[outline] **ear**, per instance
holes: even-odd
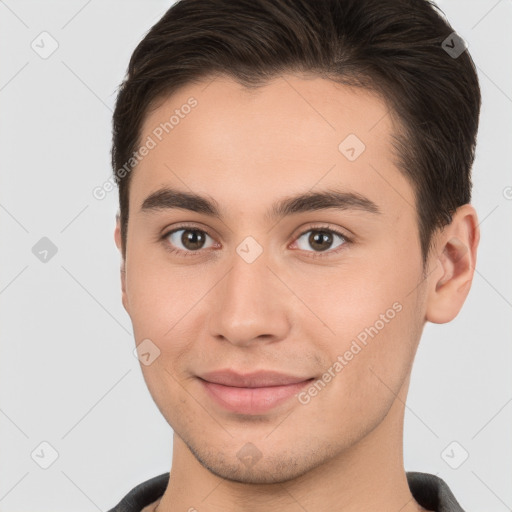
[[[123,256],[123,250],[122,243],[121,230],[120,217],[118,212],[116,215],[116,225],[114,235],[115,243],[121,255],[121,263],[120,272],[122,292],[122,302],[125,309],[129,314],[128,303],[126,291],[126,267],[125,260]]]
[[[477,215],[475,209],[469,204],[465,204],[457,209],[452,218],[452,222],[437,233],[433,242],[435,247],[429,267],[434,269],[431,273],[429,279],[426,315],[426,320],[435,323],[445,323],[454,319],[459,312],[466,299],[472,283],[480,234]]]

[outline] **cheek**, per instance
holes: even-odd
[[[284,278],[303,301],[312,314],[303,315],[305,309],[298,304],[301,315],[297,317],[297,323],[311,329],[315,327],[325,332],[329,342],[327,346],[337,345],[336,339],[340,344],[338,348],[342,349],[344,343],[376,323],[379,330],[391,323],[396,323],[395,318],[399,316],[403,319],[405,315],[398,315],[397,310],[414,300],[415,294],[411,293],[418,283],[419,270],[417,265],[407,261],[401,262],[395,260],[391,263],[383,257],[365,261],[345,261],[337,268],[318,268],[305,272],[290,271]]]
[[[374,410],[377,415],[391,405],[410,371],[421,334],[422,324],[418,317],[416,301],[410,297],[392,302],[393,297],[380,303],[373,303],[362,325],[353,326],[351,333],[345,338],[338,341],[335,354],[331,350],[331,359],[338,360],[340,354],[343,368],[340,373],[342,379],[337,380],[335,393],[339,393],[342,402],[351,404],[355,407],[354,413],[362,413],[366,410]]]
[[[190,271],[187,275],[181,269],[167,265],[161,261],[152,259],[133,251],[126,267],[126,290],[129,308],[129,312],[133,325],[137,342],[142,338],[159,339],[173,335],[176,325],[190,312],[201,293],[199,283],[190,279]]]
[[[337,382],[332,386],[340,396],[348,395],[340,402],[356,404],[354,396],[373,402],[392,395],[387,386],[397,392],[412,363],[423,325],[418,285],[421,268],[417,263],[420,259],[412,256],[408,261],[402,261],[391,264],[383,258],[360,266],[347,266],[347,271],[341,268],[332,272],[328,279],[315,279],[316,286],[311,286],[310,278],[302,278],[296,289],[306,297],[308,306],[317,315],[301,324],[308,331],[306,337],[315,341],[317,351],[322,354],[326,370],[344,377],[332,379]],[[319,337],[319,329],[328,333]],[[324,330],[322,323],[330,329]]]
[[[126,287],[129,303],[129,310],[134,332],[134,336],[137,344],[147,339],[156,345],[159,352],[158,358],[149,366],[141,365],[144,377],[151,393],[160,407],[181,394],[181,383],[185,377],[190,360],[196,361],[203,355],[192,352],[196,341],[201,335],[200,329],[204,328],[205,322],[193,320],[201,308],[200,300],[212,285],[198,272],[192,272],[190,267],[181,269],[164,262],[148,258],[143,254],[138,258],[132,252],[131,267],[127,266],[127,283]]]
[[[350,330],[358,332],[355,336],[349,334],[345,337],[341,334],[326,351],[329,355],[324,374],[299,398],[311,416],[321,415],[324,424],[335,426],[338,437],[342,431],[347,438],[355,433],[369,431],[382,420],[394,403],[409,373],[420,334],[414,326],[415,319],[413,309],[405,305],[401,308],[396,306],[388,310],[384,310],[385,320],[378,319],[370,322],[362,329],[356,328]],[[400,398],[405,401],[405,395]]]

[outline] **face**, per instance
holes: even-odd
[[[351,450],[382,422],[405,387],[425,319],[425,288],[413,189],[396,166],[392,148],[393,122],[383,101],[366,90],[349,88],[317,77],[285,75],[252,92],[226,77],[185,87],[147,114],[140,140],[150,148],[132,173],[123,294],[123,303],[132,320],[136,343],[146,347],[146,364],[141,365],[147,385],[162,414],[202,465],[223,478],[255,483],[287,481]],[[203,203],[171,192],[201,196]]]

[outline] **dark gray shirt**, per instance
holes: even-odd
[[[445,481],[434,475],[426,473],[416,472],[407,472],[406,475],[411,493],[416,501],[423,507],[430,511],[441,512],[464,512]],[[134,488],[113,508],[108,512],[140,512],[143,508],[159,499],[163,494],[167,486],[169,478],[169,473],[166,473],[150,479],[138,485]]]

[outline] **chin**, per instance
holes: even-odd
[[[207,449],[209,451],[197,450],[189,446],[190,450],[201,465],[213,474],[229,481],[247,484],[273,484],[284,483],[298,478],[325,462],[326,459],[330,458],[327,454],[321,455],[319,449],[315,453],[305,450],[296,454],[284,453],[275,451],[271,456],[260,455],[251,460],[240,455],[241,450],[228,456],[224,453]],[[247,453],[251,451],[251,447],[246,449]]]

